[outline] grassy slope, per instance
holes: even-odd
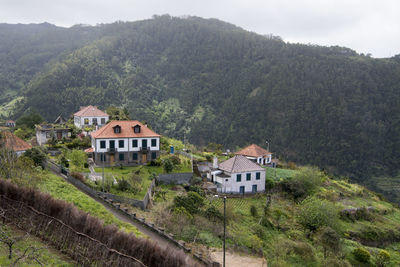
[[[128,232],[133,232],[137,236],[141,236],[141,234],[135,227],[130,224],[123,222],[118,219],[107,210],[100,204],[88,196],[77,189],[72,185],[67,182],[60,177],[51,173],[47,173],[43,178],[39,186],[40,190],[48,193],[57,199],[61,199],[73,204],[80,209],[89,213],[93,216],[97,217],[105,222],[105,224],[115,224],[121,229]]]
[[[6,118],[10,115],[10,113],[14,107],[17,102],[23,99],[23,97],[15,97],[10,101],[6,103],[1,104],[0,107],[0,117],[2,117],[2,116]]]
[[[318,244],[316,235],[312,234],[307,238],[307,233],[299,223],[299,208],[301,204],[294,202],[290,196],[283,192],[272,193],[272,201],[269,209],[268,218],[274,227],[263,226],[259,223],[267,200],[266,195],[257,195],[252,197],[236,198],[228,198],[227,205],[228,223],[227,227],[228,247],[233,248],[245,248],[250,252],[262,251],[269,262],[269,266],[324,266],[323,248]],[[357,184],[351,184],[345,181],[327,179],[318,189],[315,196],[321,199],[325,199],[335,204],[338,210],[350,208],[372,207],[376,210],[371,213],[373,220],[358,220],[354,222],[339,219],[339,230],[342,242],[342,252],[346,260],[356,266],[364,266],[355,260],[352,252],[355,248],[363,246],[360,242],[354,241],[351,235],[356,234],[359,239],[375,235],[377,240],[390,235],[391,231],[400,229],[400,210],[392,204],[381,199],[376,194]],[[190,242],[194,240],[198,244],[214,247],[221,247],[222,241],[214,229],[219,227],[222,223],[214,223],[204,222],[199,226],[197,221],[192,224],[198,230],[191,237],[190,233],[193,229],[181,227],[181,231],[173,232],[177,237]],[[171,206],[174,196],[185,193],[173,186],[157,187],[158,190],[167,190],[166,200],[157,197],[152,212],[138,212],[149,221],[158,222],[157,214]],[[371,254],[371,261],[375,263],[375,258],[381,249],[385,249],[390,253],[391,259],[389,266],[400,266],[400,243],[392,240],[380,247],[364,246]],[[282,169],[277,169],[277,181],[292,176],[297,171]],[[223,212],[223,200],[209,197],[206,206],[213,205]],[[274,178],[275,174],[273,169],[267,169],[267,177]],[[253,217],[250,211],[251,205],[257,209],[257,215]]]
[[[30,236],[18,242],[13,246],[13,255],[12,260],[8,259],[8,248],[4,244],[0,243],[0,266],[8,266],[15,261],[17,257],[23,253],[25,249],[32,246],[40,250],[38,260],[46,266],[63,266],[65,267],[70,266],[74,266],[73,262],[66,257],[55,250],[46,246],[41,240],[32,236]],[[18,238],[26,234],[15,229],[11,229],[10,227],[4,227],[0,226],[3,229],[8,233],[9,237]],[[18,262],[20,266],[41,266],[36,262],[30,259],[24,259]]]

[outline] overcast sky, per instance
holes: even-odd
[[[280,36],[286,42],[326,45],[336,45],[348,47],[360,53],[370,53],[374,57],[389,57],[400,53],[400,0],[195,0],[66,0],[0,0],[0,22],[11,23],[36,23],[47,22],[61,26],[69,27],[75,24],[85,24],[110,23],[118,20],[127,21],[133,21],[151,18],[155,14],[159,15],[168,14],[175,16],[191,15],[207,18],[216,18],[236,25],[248,30],[263,34],[272,34]]]

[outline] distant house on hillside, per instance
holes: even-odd
[[[237,155],[219,164],[214,161],[214,167],[208,175],[210,181],[217,185],[217,192],[224,193],[237,193],[241,194],[262,192],[265,191],[265,177],[266,171],[261,166],[241,155]]]
[[[8,131],[2,131],[0,134],[2,138],[0,140],[0,147],[4,145],[5,148],[16,153],[17,157],[18,156],[22,154],[27,150],[31,149],[33,147],[32,146],[23,140]]]
[[[75,126],[81,129],[85,127],[86,126],[97,126],[101,127],[107,123],[109,119],[109,115],[106,113],[98,109],[97,107],[89,105],[89,106],[85,107],[81,107],[80,111],[76,112],[74,115],[74,122]]]
[[[235,153],[236,155],[240,155],[244,156],[249,159],[256,162],[261,165],[267,165],[272,163],[272,153],[266,150],[255,144],[252,144]]]
[[[15,121],[11,120],[7,120],[5,123],[5,126],[8,127],[15,127],[16,125]]]
[[[108,166],[117,165],[129,165],[144,164],[159,157],[160,145],[160,135],[156,133],[138,121],[135,120],[131,121],[112,121],[107,124],[95,132],[91,133],[92,143],[92,147],[86,150],[87,153],[92,153],[94,162],[98,165],[104,164]]]
[[[70,129],[64,124],[41,124],[35,126],[36,130],[36,136],[37,142],[39,145],[43,145],[53,138],[56,140],[60,140],[64,138],[69,138],[70,136]]]
[[[67,120],[61,115],[59,115],[54,122],[54,124],[63,124],[67,123]]]

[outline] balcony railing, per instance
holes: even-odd
[[[118,152],[117,148],[108,148],[107,152],[109,152],[113,153]]]
[[[141,147],[140,151],[141,150],[143,152],[145,152],[150,151],[150,147]]]

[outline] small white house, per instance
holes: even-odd
[[[263,192],[265,191],[265,179],[266,171],[261,166],[241,155],[237,155],[225,161],[220,164],[209,173],[208,178],[217,185],[217,192],[224,193],[232,193],[241,194]],[[216,164],[214,161],[214,168]]]
[[[81,129],[87,126],[89,127],[93,126],[97,126],[101,127],[107,123],[109,119],[109,115],[106,113],[98,109],[97,107],[89,105],[90,106],[85,107],[81,107],[80,111],[76,112],[74,115],[74,125],[79,128]]]
[[[56,140],[60,140],[69,138],[71,134],[70,132],[71,130],[64,124],[49,124],[43,123],[45,124],[35,125],[36,133],[36,138],[37,142],[40,146],[46,144],[47,142],[53,138]]]
[[[235,153],[236,155],[240,155],[244,156],[249,159],[256,162],[261,165],[267,165],[272,164],[272,153],[266,150],[255,144],[252,144]]]

